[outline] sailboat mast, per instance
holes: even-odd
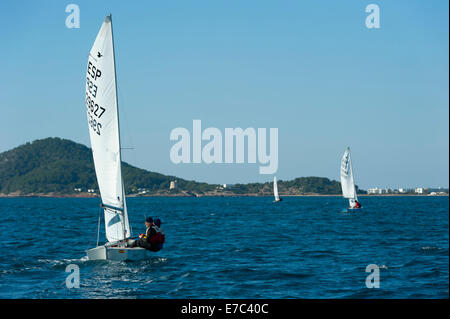
[[[121,161],[122,163],[121,142],[120,125],[119,116],[118,93],[117,79],[116,68],[115,53],[114,40],[113,27],[112,18],[112,14],[109,15],[109,16],[111,23],[111,33],[113,57],[113,66],[115,81],[115,95],[117,114],[118,139],[119,141],[119,161],[120,169],[122,177],[122,199],[123,205],[122,216],[123,220],[122,225],[123,236],[124,240],[128,237],[126,236],[125,221],[125,196],[123,182],[123,175]]]
[[[354,200],[357,200],[357,196],[355,182],[355,177],[353,173],[352,163],[351,159],[351,155],[350,148],[348,148],[349,150],[349,158],[350,172],[353,180],[354,196]]]

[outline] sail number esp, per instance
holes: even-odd
[[[96,80],[101,77],[102,71],[94,66],[90,60],[88,63],[87,75],[88,74],[86,85],[86,105],[88,113],[88,122],[93,131],[99,135],[101,135],[101,131],[102,126],[99,120],[107,109],[97,104],[95,100],[98,91],[98,87],[95,83]]]

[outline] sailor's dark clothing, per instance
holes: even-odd
[[[131,247],[141,247],[149,250],[153,250],[152,247],[152,245],[150,241],[152,234],[153,236],[156,232],[156,231],[153,226],[149,227],[148,227],[144,236],[133,242],[130,246]]]

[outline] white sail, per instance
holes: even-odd
[[[278,189],[276,176],[274,176],[274,183],[273,181],[274,187],[274,193],[275,201],[279,201],[280,200],[279,198]]]
[[[341,181],[342,192],[344,198],[348,198],[350,207],[355,207],[355,201],[357,200],[357,196],[355,187],[351,161],[350,148],[347,148],[342,158],[341,165],[340,173]]]
[[[121,168],[121,156],[116,82],[112,22],[109,15],[104,21],[93,45],[89,55],[86,78],[86,99],[87,113],[92,150],[96,174],[105,215],[106,239],[111,242],[121,240],[131,235],[126,209],[125,198]]]

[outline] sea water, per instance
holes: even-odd
[[[285,197],[282,202],[274,204],[271,197],[215,197],[189,198],[163,197],[129,198],[127,204],[134,235],[144,232],[144,215],[162,218],[167,243],[162,251],[152,254],[148,260],[137,262],[86,261],[85,250],[96,246],[99,198],[0,198],[1,251],[0,264],[0,298],[449,298],[449,197],[416,196],[393,197],[361,197],[364,210],[348,213],[344,211],[348,201],[339,197]],[[366,288],[367,265],[376,265],[379,270],[379,288]],[[66,279],[71,273],[65,271],[69,265],[79,266],[79,288],[67,288]],[[101,224],[100,240],[104,242],[104,225]]]

